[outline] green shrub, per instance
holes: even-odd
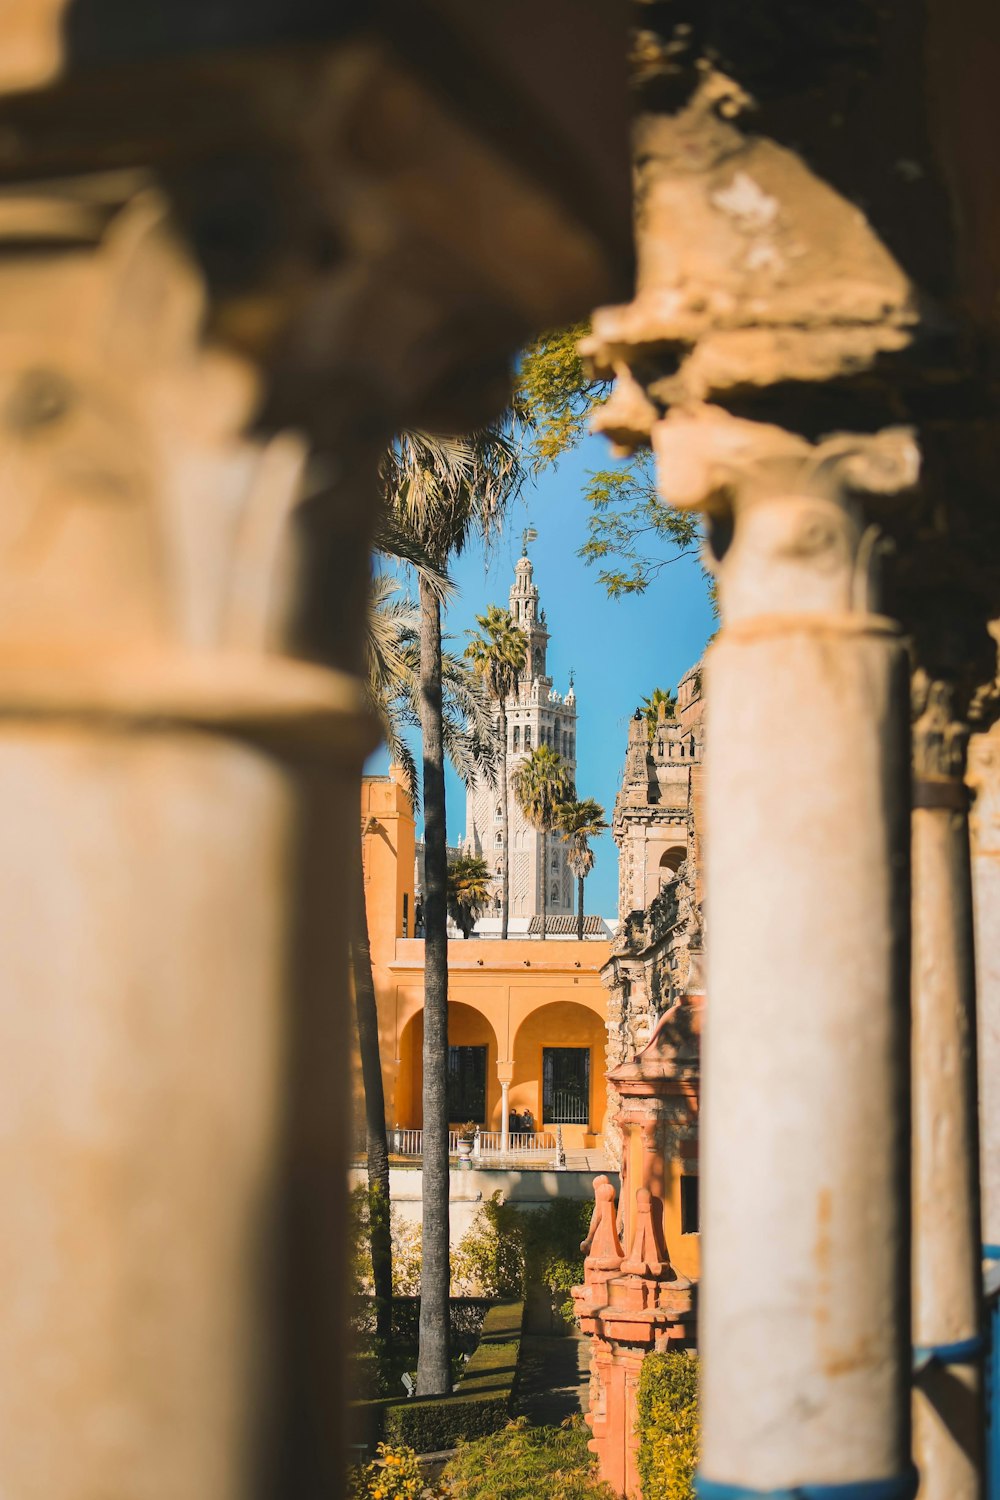
[[[446,1467],[441,1479],[453,1500],[543,1500],[613,1500],[613,1491],[597,1477],[597,1459],[587,1448],[589,1430],[580,1418],[573,1418],[559,1427],[529,1427],[523,1417],[493,1435],[464,1445]]]
[[[589,1227],[592,1202],[557,1198],[540,1207],[530,1208],[503,1202],[499,1191],[484,1202],[452,1257],[453,1288],[465,1294],[495,1297],[522,1297],[530,1284],[539,1284],[567,1299],[570,1288],[583,1280],[583,1256],[579,1246]]]
[[[355,1294],[370,1295],[374,1289],[370,1245],[370,1205],[367,1186],[360,1182],[352,1188],[349,1196],[348,1221],[349,1263],[352,1287]],[[419,1223],[405,1218],[395,1205],[390,1205],[390,1217],[393,1265],[393,1294],[397,1297],[418,1295],[422,1259],[421,1228]]]
[[[419,1452],[436,1452],[497,1431],[508,1422],[517,1377],[523,1304],[510,1302],[491,1309],[484,1322],[481,1341],[469,1361],[456,1390],[451,1395],[427,1398],[415,1397],[403,1403],[387,1406],[384,1415],[384,1436],[388,1443],[408,1446]]]
[[[643,1360],[638,1391],[639,1472],[644,1500],[694,1500],[694,1476],[697,1463],[700,1430],[697,1398],[698,1360],[682,1351],[669,1351],[663,1354],[650,1354]]]

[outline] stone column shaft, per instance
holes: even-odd
[[[945,685],[935,683],[915,727],[912,832],[913,943],[912,1008],[913,1337],[918,1370],[914,1388],[914,1455],[920,1474],[920,1500],[977,1500],[981,1493],[981,1369],[976,1343],[980,1332],[981,1277],[975,1118],[973,953],[967,794],[962,778],[965,735],[950,713]]]
[[[979,1107],[982,1233],[985,1244],[1000,1253],[1000,725],[995,725],[988,733],[975,735],[970,743],[969,773],[976,794],[971,817],[977,1001],[977,1047],[979,1067]]]
[[[709,510],[724,626],[706,661],[711,748],[706,770],[706,908],[709,932],[701,1123],[703,1279],[698,1310],[702,1358],[702,1493],[732,1485],[739,1494],[882,1483],[879,1495],[910,1495],[906,1143],[908,661],[899,628],[876,612],[873,535],[861,512],[860,494],[902,488],[916,475],[915,445],[905,433],[831,439],[821,446],[718,414],[667,418],[653,431],[663,494]]]

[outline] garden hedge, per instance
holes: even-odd
[[[683,1351],[669,1351],[662,1354],[648,1354],[642,1363],[638,1392],[638,1464],[643,1500],[694,1500],[694,1476],[697,1463],[700,1431],[697,1398],[698,1364],[697,1358]]]
[[[453,1448],[461,1441],[490,1435],[503,1427],[509,1419],[517,1377],[524,1304],[520,1300],[496,1304],[486,1315],[479,1345],[468,1362],[456,1390],[448,1396],[411,1399],[385,1407],[383,1427],[385,1441],[393,1445],[405,1445],[421,1453]]]

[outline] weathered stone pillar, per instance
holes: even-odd
[[[971,816],[973,888],[976,939],[977,1045],[979,1068],[979,1114],[982,1232],[984,1243],[1000,1257],[1000,723],[995,723],[987,733],[973,735],[969,747],[969,779],[976,793]]]
[[[912,1050],[913,1336],[917,1371],[914,1389],[914,1454],[920,1474],[919,1500],[977,1500],[982,1491],[981,1306],[980,1243],[975,1115],[974,986],[967,791],[963,780],[968,729],[957,718],[949,685],[918,672],[914,686],[912,856],[913,946],[912,973]]]
[[[0,897],[5,922],[0,951],[0,1270],[6,1311],[0,1349],[0,1491],[20,1499],[243,1500],[247,1496],[335,1494],[340,1481],[345,1260],[340,1188],[349,1136],[349,1094],[341,1012],[358,769],[372,736],[356,679],[291,657],[286,646],[297,605],[289,526],[303,489],[304,445],[288,435],[260,445],[240,436],[253,411],[254,382],[247,366],[202,348],[202,281],[171,233],[160,199],[149,193],[112,207],[30,198],[22,213],[39,227],[27,255],[8,242],[0,270]]]
[[[781,430],[704,409],[670,414],[652,429],[661,491],[672,503],[706,510],[719,584],[722,629],[706,660],[712,747],[706,774],[706,907],[709,931],[701,1144],[704,1236],[698,1343],[703,1354],[701,1495],[750,1495],[814,1486],[882,1500],[912,1495],[907,1241],[908,663],[899,628],[878,613],[876,532],[866,521],[861,500],[907,488],[916,478],[919,454],[908,430],[833,437],[816,446]]]

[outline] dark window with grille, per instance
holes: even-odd
[[[589,1124],[590,1052],[589,1048],[543,1048],[543,1106],[544,1124]]]
[[[699,1178],[695,1176],[681,1176],[680,1181],[681,1228],[682,1234],[695,1233],[699,1231]]]
[[[462,1124],[470,1122],[486,1125],[486,1088],[487,1046],[450,1046],[448,1050],[448,1069],[447,1102],[449,1121]]]

